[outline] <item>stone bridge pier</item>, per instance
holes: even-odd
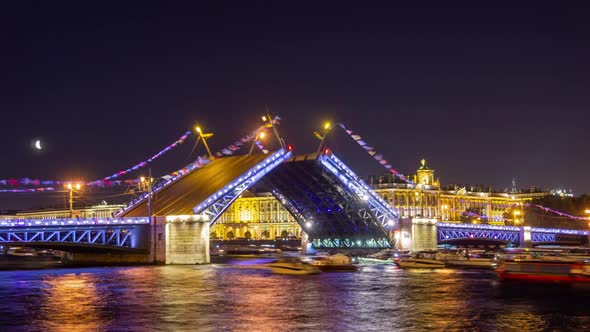
[[[145,225],[137,229],[132,242],[132,248],[121,248],[121,250],[75,250],[75,248],[64,257],[65,262],[74,265],[96,265],[105,264],[109,265],[144,264],[205,264],[210,262],[209,249],[209,218],[204,215],[183,215],[179,216],[161,216],[153,217],[149,225]]]

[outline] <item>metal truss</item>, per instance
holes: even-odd
[[[557,237],[556,234],[544,233],[531,233],[531,239],[533,243],[536,242],[555,242],[557,241]]]
[[[193,208],[194,214],[204,213],[210,217],[210,224],[213,225],[221,214],[228,208],[231,203],[245,191],[255,184],[258,180],[291,156],[291,151],[287,151],[280,149],[267,158],[227,185],[206,199],[201,203]]]
[[[507,242],[516,244],[519,243],[519,239],[520,233],[512,230],[501,230],[479,229],[470,229],[456,228],[438,227],[438,236],[439,242],[458,239],[483,239],[490,240]]]
[[[391,246],[389,240],[386,238],[355,239],[345,238],[316,238],[311,241],[312,247],[316,249],[333,248],[348,248],[352,249],[357,248],[390,248]]]
[[[334,155],[331,153],[318,156],[318,159],[323,166],[339,178],[339,180],[351,190],[352,190],[359,200],[365,201],[369,209],[383,227],[390,226],[394,226],[390,223],[397,223],[399,218],[399,213],[393,208],[363,181],[347,166]]]
[[[133,248],[136,244],[134,240],[138,231],[133,225],[123,226],[110,226],[84,226],[62,227],[45,227],[41,228],[37,227],[25,228],[0,228],[0,243],[9,243],[13,244],[24,243],[41,243],[48,244],[52,243],[56,244],[60,243],[83,244],[120,247],[125,248]]]
[[[359,199],[351,189],[343,183],[340,178],[317,161],[317,155],[310,156],[287,162],[279,168],[264,178],[263,182],[268,187],[272,188],[272,193],[288,212],[292,215],[309,237],[311,242],[317,239],[362,239],[378,239],[387,237],[387,232],[373,213],[367,206],[366,201]],[[340,242],[331,246],[354,246]],[[379,247],[390,247],[389,243],[385,244],[379,244]]]
[[[298,206],[294,204],[283,195],[278,189],[274,188],[271,192],[273,195],[291,215],[299,222],[300,226],[304,227],[305,225],[306,217],[304,216],[304,212],[301,206]]]

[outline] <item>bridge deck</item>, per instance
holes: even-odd
[[[186,215],[193,214],[193,208],[234,180],[264,160],[269,155],[261,154],[257,154],[249,156],[235,156],[216,159],[203,167],[188,174],[167,186],[155,194],[152,199],[152,213],[154,216],[177,215]],[[145,200],[123,212],[120,216],[130,217],[137,216],[148,216],[148,210],[147,201]]]
[[[310,239],[339,239],[356,240],[385,239],[387,235],[367,206],[367,202],[363,200],[335,174],[321,164],[319,159],[328,157],[320,154],[311,154],[307,155],[292,157],[264,177],[261,181],[263,185],[273,189],[273,193],[292,214],[308,235]]]

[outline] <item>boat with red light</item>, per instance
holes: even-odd
[[[582,283],[590,283],[590,275],[586,275],[586,271],[590,271],[590,263],[585,259],[574,256],[570,256],[566,253],[553,251],[541,250],[522,249],[518,251],[507,252],[495,271],[499,278],[504,281],[513,281],[567,284]]]

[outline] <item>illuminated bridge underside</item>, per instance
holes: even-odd
[[[3,221],[0,227],[0,244],[22,245],[60,249],[75,248],[89,248],[107,250],[125,250],[134,249],[147,250],[146,238],[149,221],[145,218],[139,219],[118,220],[114,219],[102,220],[71,220],[66,219],[25,221],[21,220],[9,221]]]
[[[520,231],[500,230],[471,229],[453,228],[446,228],[438,227],[438,237],[439,243],[444,243],[459,240],[483,240],[496,242],[519,244]]]
[[[375,193],[350,170],[334,156],[330,154],[312,154],[290,158],[261,179],[262,184],[272,189],[274,195],[293,216],[308,236],[310,241],[315,248],[386,248],[390,246],[385,226],[391,227],[397,219],[397,214]]]
[[[461,224],[437,223],[439,243],[474,241],[487,242],[508,243],[516,245],[520,244],[521,227]],[[530,239],[533,244],[585,244],[588,240],[588,231],[582,230],[550,229],[538,228],[530,228]]]
[[[247,156],[236,156],[219,158],[202,167],[163,187],[152,195],[152,215],[157,216],[182,215],[189,215],[202,212],[213,205],[216,207],[211,220],[213,221],[236,197],[253,184],[252,180],[253,174],[263,174],[259,171],[269,171],[263,165],[269,166],[271,158],[280,158],[285,155],[284,151],[280,150],[270,155],[258,154]],[[147,199],[143,199],[127,208],[117,216],[133,217],[148,216]],[[203,204],[198,212],[194,210],[201,204]],[[223,201],[223,205],[215,205],[218,201]],[[232,188],[227,187],[233,184]]]

